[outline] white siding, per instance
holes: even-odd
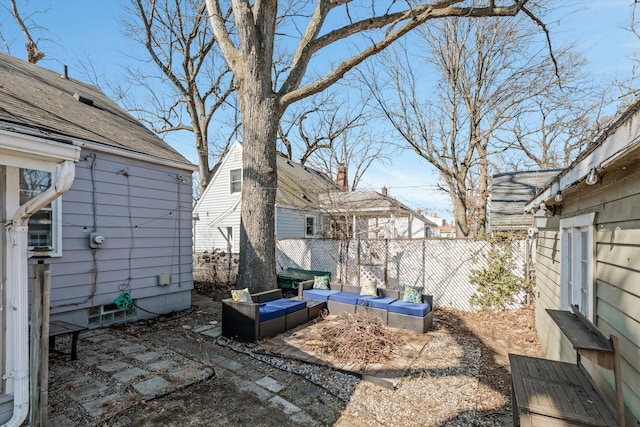
[[[194,251],[198,253],[215,249],[227,251],[227,242],[223,234],[227,233],[227,227],[233,227],[233,252],[238,252],[239,245],[241,204],[239,200],[241,193],[230,194],[230,174],[231,170],[242,168],[242,147],[239,142],[235,142],[217,170],[210,184],[202,195],[194,210],[194,214],[198,219],[194,221]]]

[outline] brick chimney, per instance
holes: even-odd
[[[388,191],[386,186],[383,186],[381,190],[381,192],[383,196],[387,196],[388,195]]]
[[[341,163],[338,165],[337,180],[337,184],[339,188],[343,191],[347,191],[348,189],[347,176],[347,169],[345,164]]]

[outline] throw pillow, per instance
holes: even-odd
[[[367,280],[362,283],[360,295],[363,296],[377,296],[377,281],[375,280]]]
[[[323,275],[325,276],[314,276],[314,281],[313,288],[316,289],[329,290],[329,276]]]
[[[245,289],[235,290],[231,290],[231,293],[233,301],[238,302],[252,303],[253,302],[250,294],[248,288],[243,288]]]
[[[409,286],[404,286],[404,296],[403,301],[410,303],[422,303],[423,287]]]

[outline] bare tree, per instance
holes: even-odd
[[[504,144],[516,149],[516,153],[508,152],[516,156],[524,154],[523,167],[546,169],[567,167],[580,151],[600,134],[608,119],[602,113],[612,103],[610,95],[613,83],[594,83],[592,77],[583,71],[586,62],[582,56],[575,52],[571,47],[557,52],[558,66],[555,70],[550,67],[543,68],[534,85],[544,88],[540,93],[528,100],[521,114],[514,118],[511,132],[506,132]],[[562,86],[545,84],[557,73],[561,76]],[[505,162],[505,156],[500,156],[492,163]]]
[[[46,56],[38,47],[37,42],[33,39],[32,32],[33,26],[25,23],[18,9],[16,0],[10,0],[11,9],[11,13],[17,25],[18,25],[26,40],[27,61],[30,63],[35,64]],[[1,38],[4,42],[4,37]]]
[[[462,0],[432,0],[400,11],[395,3],[380,6],[373,3],[368,6],[344,1],[306,3],[315,9],[303,16],[302,11],[289,21],[279,21],[278,2],[235,0],[230,1],[233,22],[226,19],[227,4],[221,0],[206,0],[214,33],[223,54],[237,81],[237,91],[243,122],[243,178],[241,223],[242,221],[238,286],[258,290],[276,288],[275,255],[275,190],[277,185],[276,148],[278,122],[289,105],[325,90],[341,79],[346,73],[368,58],[380,52],[404,35],[426,21],[450,16],[477,17],[515,15],[525,7],[527,0],[515,0],[507,6],[495,6],[494,0],[475,2],[471,6]],[[272,70],[274,54],[282,43],[290,45],[295,41],[297,45],[286,74],[275,89]],[[331,63],[314,67],[321,77],[311,79],[307,72],[312,58],[319,61],[324,59]],[[342,51],[335,50],[341,41],[350,41],[362,35],[360,49],[349,43],[342,45]],[[319,54],[331,47],[336,54],[345,53],[340,59],[323,57]],[[333,11],[333,23],[338,23],[332,27],[326,18]],[[297,31],[303,25],[307,24],[305,30]],[[337,16],[340,8],[343,16]]]
[[[142,68],[128,68],[132,86],[145,91],[148,97],[137,97],[134,102],[127,94],[129,88],[120,88],[121,100],[128,110],[136,114],[155,132],[161,135],[173,132],[186,131],[193,135],[198,158],[198,193],[202,194],[212,176],[213,167],[226,152],[233,136],[241,123],[230,118],[231,123],[227,123],[225,134],[216,134],[217,143],[210,142],[210,131],[214,115],[227,108],[233,110],[233,103],[228,102],[232,96],[234,85],[232,74],[219,54],[207,17],[206,6],[199,0],[132,0],[129,21],[124,23],[125,33],[128,37],[144,45],[149,57],[142,60]],[[154,74],[149,70],[148,63],[153,64],[159,74]],[[210,160],[211,155],[214,159],[212,165]]]
[[[482,20],[470,20],[453,18],[440,21],[435,25],[424,26],[417,32],[425,47],[424,62],[417,62],[416,46],[414,42],[411,49],[399,49],[395,56],[379,60],[375,67],[379,76],[381,68],[386,70],[387,81],[377,82],[372,88],[388,120],[409,147],[437,169],[444,183],[441,188],[449,194],[453,206],[457,236],[484,234],[487,212],[489,164],[490,155],[505,148],[492,143],[500,132],[522,112],[524,102],[542,89],[532,84],[547,56],[543,49],[537,51],[529,48],[534,39],[533,27],[523,20],[490,18]],[[433,67],[439,77],[435,90],[437,100],[432,102],[423,101],[419,75],[429,66]],[[385,99],[384,87],[392,87],[394,91],[393,99]],[[553,80],[545,84],[554,84]]]
[[[281,119],[278,134],[280,143],[284,146],[286,152],[281,155],[294,160],[294,152],[302,152],[299,160],[301,164],[308,164],[337,183],[337,172],[340,165],[348,172],[346,190],[355,191],[365,173],[374,163],[385,163],[389,158],[389,146],[380,130],[375,128],[376,117],[369,93],[357,95],[357,90],[351,90],[351,97],[341,98],[335,93],[324,92],[309,99],[312,103],[306,102],[297,104]]]

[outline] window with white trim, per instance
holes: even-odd
[[[593,274],[594,268],[594,239],[593,225],[595,213],[588,214],[560,220],[561,258],[561,308],[570,310],[572,305],[577,305],[579,309],[588,319],[593,320],[594,298]]]
[[[241,192],[242,186],[242,170],[240,169],[235,169],[230,171],[230,193],[232,194],[236,193]]]
[[[313,216],[306,216],[305,231],[306,238],[307,237],[311,237],[315,235],[315,217]]]
[[[28,224],[28,242],[29,250],[33,250],[34,247],[48,247],[50,256],[61,256],[61,198],[59,197],[30,217]],[[50,187],[55,175],[49,172],[30,169],[20,169],[19,179],[20,185],[20,204],[22,205],[40,194]]]

